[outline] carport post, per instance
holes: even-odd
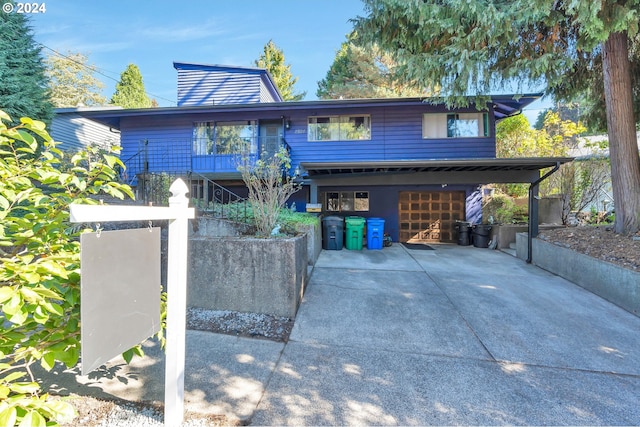
[[[552,170],[548,172],[530,185],[529,190],[529,207],[528,242],[528,254],[526,262],[531,264],[532,260],[532,239],[538,235],[539,228],[538,225],[538,198],[539,200],[538,192],[539,184],[559,169],[561,163],[558,161]]]

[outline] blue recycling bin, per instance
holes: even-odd
[[[369,250],[378,250],[383,248],[384,242],[384,226],[385,220],[381,218],[369,218],[367,221],[367,246]]]

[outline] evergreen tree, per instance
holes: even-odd
[[[41,48],[36,44],[26,15],[22,14],[1,12],[0,17],[0,108],[17,121],[22,117],[35,117],[42,121],[47,122],[51,120],[53,113],[52,105],[49,100],[44,66],[41,55]]]
[[[134,64],[129,64],[125,70],[121,74],[120,79],[115,88],[115,92],[111,99],[110,103],[125,108],[148,108],[152,107],[152,101],[147,95],[145,89],[141,73],[138,67]]]
[[[264,47],[263,52],[255,63],[256,66],[267,70],[273,78],[276,85],[282,97],[286,101],[297,101],[302,100],[305,96],[307,92],[297,93],[294,92],[294,85],[298,82],[298,77],[294,78],[291,72],[291,65],[285,64],[285,59],[283,51],[276,46],[271,39]]]
[[[49,79],[50,97],[51,101],[55,107],[69,107],[103,105],[107,105],[107,99],[99,93],[104,88],[104,84],[94,76],[96,68],[94,65],[88,64],[88,57],[80,53],[68,52],[64,55],[56,53],[46,57],[46,73]]]
[[[640,158],[637,144],[634,111],[634,96],[638,94],[632,83],[630,58],[638,44],[633,42],[638,36],[640,2],[612,0],[593,1],[467,0],[364,0],[367,16],[356,19],[356,29],[364,41],[378,43],[383,49],[393,52],[400,64],[402,73],[409,81],[431,81],[440,83],[450,106],[467,104],[469,93],[476,95],[476,106],[491,100],[489,93],[499,85],[516,84],[521,88],[534,82],[546,85],[549,92],[559,101],[571,101],[571,97],[584,96],[583,87],[591,87],[598,77],[597,68],[602,68],[602,89],[608,128],[613,190],[616,214],[614,228],[617,233],[634,233],[640,230]]]
[[[356,45],[353,41],[355,37],[355,32],[347,36],[347,41],[343,42],[325,78],[319,82],[316,94],[320,99],[352,99],[433,96],[434,91],[413,83],[407,84],[394,77],[396,63],[391,55],[383,51],[375,44],[364,47]]]

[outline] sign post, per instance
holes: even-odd
[[[125,206],[83,205],[70,205],[71,222],[76,223],[122,221],[169,220],[168,245],[167,300],[166,343],[165,391],[165,411],[164,422],[166,426],[181,425],[184,414],[184,384],[187,270],[188,226],[188,220],[195,217],[194,209],[188,207],[188,187],[181,179],[177,179],[170,187],[171,196],[168,207]]]

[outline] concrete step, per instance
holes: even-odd
[[[505,253],[506,253],[515,257],[517,257],[516,251],[515,247],[513,248],[509,247],[511,248],[501,248],[500,250]],[[515,246],[515,244],[513,245]]]

